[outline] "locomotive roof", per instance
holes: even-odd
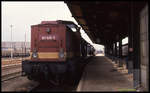
[[[49,24],[53,25],[62,24],[67,24],[65,25],[69,24],[67,25],[72,24],[76,26],[74,27],[78,27],[74,22],[70,21],[59,20],[55,21],[42,21],[40,24],[34,25],[31,26],[44,25],[48,25]]]

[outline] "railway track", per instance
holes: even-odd
[[[71,81],[66,79],[63,84],[57,86],[55,85],[50,84],[52,83],[43,82],[41,83],[33,81],[28,80],[26,77],[21,77],[21,65],[19,66],[20,65],[15,66],[14,64],[14,66],[10,66],[3,68],[2,67],[3,74],[1,78],[1,83],[4,84],[3,86],[6,86],[2,89],[4,90],[8,90],[10,89],[6,88],[10,84],[11,84],[9,88],[11,88],[10,90],[13,90],[12,87],[16,87],[14,89],[14,91],[21,91],[30,92],[34,92],[47,91],[45,92],[62,91],[67,92],[72,91],[76,91],[79,81],[80,80],[83,69],[90,59],[87,59],[86,62],[80,62],[80,67],[79,67],[80,69],[77,76],[78,76],[75,81],[75,84],[70,82]],[[17,79],[18,80],[20,81],[18,83]],[[6,84],[8,84],[8,85],[4,85]],[[16,84],[17,81],[17,85]]]
[[[15,64],[3,65],[1,68],[2,71],[1,82],[7,81],[18,77],[21,76],[21,63],[17,64]]]
[[[21,76],[21,71],[18,71],[18,72],[7,74],[2,76],[1,78],[1,82],[7,81]]]
[[[21,67],[21,63],[17,64],[6,65],[2,66],[2,70],[6,70],[9,69]]]

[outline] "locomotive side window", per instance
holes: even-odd
[[[75,26],[76,25],[70,24],[68,24],[67,27],[69,27],[73,32],[77,32],[77,30]]]

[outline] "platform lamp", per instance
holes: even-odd
[[[12,29],[13,25],[10,25],[11,29],[11,62],[13,58],[13,47],[12,34]]]
[[[25,51],[25,57],[26,55],[26,31],[25,34],[25,41],[24,45]]]

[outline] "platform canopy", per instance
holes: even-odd
[[[127,36],[128,36],[128,32],[130,28],[132,9],[131,11],[131,7],[137,8],[137,10],[141,8],[143,6],[144,2],[139,2],[121,1],[111,1],[107,2],[101,1],[90,1],[86,2],[74,1],[65,1],[65,2],[70,10],[70,11],[72,14],[72,15],[78,23],[88,35],[93,42],[95,43],[104,45],[108,43],[109,42],[118,40],[120,37],[123,38]]]

